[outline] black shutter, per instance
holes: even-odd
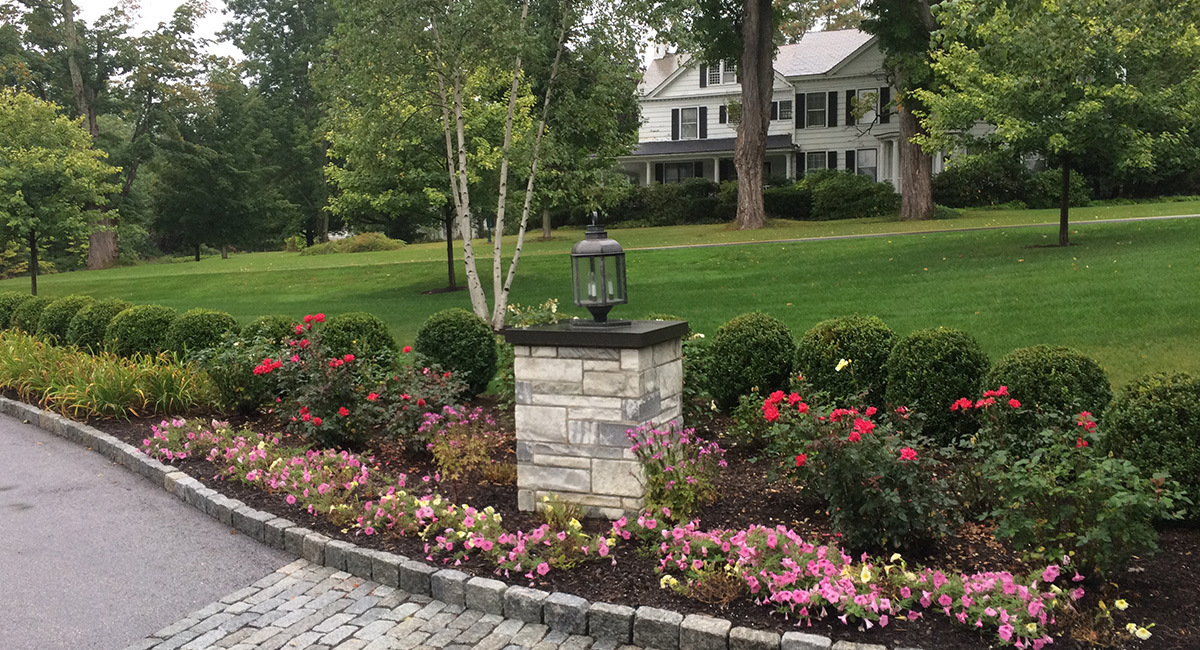
[[[853,113],[853,104],[856,93],[853,89],[846,92],[846,103],[845,114],[846,118],[845,123],[846,126],[851,126],[856,122]]]
[[[891,101],[890,94],[890,87],[880,87],[879,94],[879,123],[884,124],[889,123],[890,119],[890,111],[888,105]]]
[[[827,154],[827,168],[833,170],[838,169],[837,165],[838,157],[836,151],[828,151]]]
[[[665,172],[665,168],[663,163],[655,163],[655,181],[661,184],[664,182]]]
[[[703,88],[707,87],[708,71],[708,66],[705,64],[701,64],[699,68],[699,87]]]
[[[828,93],[827,118],[827,126],[832,127],[837,125],[838,104],[838,94],[835,90]]]
[[[773,121],[778,120],[778,102],[771,102],[770,109],[770,120]]]
[[[701,106],[698,110],[698,118],[699,122],[698,127],[698,137],[701,139],[707,139],[707,106]]]
[[[727,106],[723,104],[719,106],[718,117],[718,122],[721,124],[727,124],[728,119],[727,112]]]
[[[694,164],[694,177],[700,178],[704,178],[704,165],[703,161],[696,161]]]
[[[806,96],[800,92],[795,95],[795,124],[796,128],[805,128],[806,110]]]
[[[847,150],[845,153],[845,157],[846,169],[852,172],[856,172],[856,154],[855,150]]]
[[[671,114],[671,140],[679,140],[680,136],[680,109],[672,109]]]

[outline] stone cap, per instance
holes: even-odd
[[[505,328],[500,332],[510,344],[532,346],[611,348],[643,348],[674,339],[681,339],[688,331],[687,321],[630,321],[627,325],[597,326],[574,326],[571,321],[562,321],[554,324],[533,326],[526,328]]]

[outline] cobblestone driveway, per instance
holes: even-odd
[[[415,595],[300,559],[157,632],[125,650],[197,650],[215,648],[246,650],[306,649],[311,650],[421,650],[440,648],[448,650],[594,650],[639,649],[585,636],[571,636],[540,626],[443,603],[425,596]]]

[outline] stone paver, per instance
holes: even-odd
[[[277,571],[194,612],[124,650],[205,650],[254,648],[258,650],[389,650],[438,649],[501,650],[507,647],[522,650],[607,650],[617,647],[611,639],[599,639],[499,615],[433,600],[299,559]],[[642,650],[631,646],[621,646],[626,650]]]

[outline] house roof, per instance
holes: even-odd
[[[678,154],[687,154],[733,152],[736,138],[712,139],[658,141],[644,142],[637,145],[629,156],[644,156]],[[789,149],[793,146],[791,134],[768,135],[766,145],[767,150]]]
[[[807,32],[799,43],[781,46],[775,58],[773,67],[777,73],[787,77],[826,74],[858,52],[873,39],[872,35],[857,29]],[[671,53],[650,62],[645,70],[640,87],[643,94],[650,95],[690,62],[692,57],[686,53]]]
[[[774,61],[774,69],[786,77],[823,74],[828,72],[855,53],[873,38],[871,34],[854,29],[806,33],[799,43],[781,46]]]

